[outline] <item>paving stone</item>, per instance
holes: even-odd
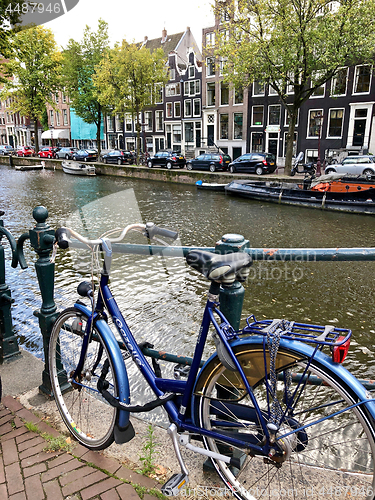
[[[24,489],[22,476],[20,467],[18,462],[12,464],[5,467],[5,475],[8,488],[9,495],[11,495],[21,491]]]
[[[29,448],[43,443],[45,446],[45,440],[40,436],[34,434],[34,435],[31,439],[18,444],[18,449],[19,453]]]
[[[21,427],[25,424],[24,423],[17,415],[14,418],[14,423],[16,427],[17,428]]]
[[[25,478],[35,474],[38,474],[46,471],[47,469],[46,463],[44,462],[41,463],[33,465],[35,466],[24,468],[23,470],[23,474]]]
[[[24,408],[22,404],[16,399],[11,396],[4,396],[2,399],[2,401],[3,405],[13,412],[16,412]]]
[[[89,451],[89,450],[80,444],[78,443],[76,443],[74,448],[72,451],[72,455],[76,456],[76,457],[80,458]]]
[[[29,440],[35,437],[35,433],[28,431],[25,426],[25,428],[27,432],[20,435],[16,437],[16,443],[19,444],[26,440]],[[15,430],[14,432],[16,432]]]
[[[17,447],[15,441],[15,439],[11,439],[2,443],[3,459],[5,467],[6,466],[18,461],[18,454]]]
[[[20,453],[19,454],[20,461],[31,456],[38,454],[43,451],[46,445],[46,441],[45,443],[44,439],[42,443],[37,445],[30,448],[28,448]]]
[[[120,486],[121,482],[113,478],[109,478],[99,483],[97,483],[85,489],[80,491],[81,496],[83,500],[87,500],[98,495],[107,491],[114,487]]]
[[[48,482],[48,481],[56,478],[66,473],[83,466],[84,464],[80,463],[77,459],[71,457],[70,456],[71,460],[51,469],[42,475],[42,481],[44,482]]]
[[[128,484],[122,484],[116,488],[116,490],[120,496],[121,500],[139,500],[139,496],[138,495],[132,486]],[[107,500],[102,496],[100,497],[104,500]]]
[[[27,500],[26,496],[25,491],[23,491],[9,497],[9,500]]]
[[[109,472],[113,474],[122,467],[119,462],[113,459],[105,457],[102,455],[92,451],[89,451],[81,457],[83,461],[89,462],[94,464],[101,469]]]
[[[91,474],[87,476],[79,478],[73,482],[68,484],[62,488],[63,496],[70,495],[85,488],[87,488],[100,482],[109,477],[101,471],[96,472]]]
[[[114,489],[112,489],[100,495],[100,499],[103,500],[119,500],[120,498],[116,490]],[[127,496],[127,497],[130,500],[131,497]],[[137,497],[137,500],[139,500],[139,497]]]
[[[55,480],[43,484],[44,490],[46,494],[47,498],[47,500],[63,500],[63,498],[61,490],[59,484],[57,480]]]
[[[149,494],[145,494],[143,498],[143,500],[155,500],[158,498],[154,496]]]
[[[8,422],[1,426],[0,427],[0,436],[3,436],[12,431],[13,431],[13,428],[9,422]]]
[[[52,460],[51,459],[48,463],[48,468],[51,469],[60,465],[73,459],[74,458],[70,455],[66,453],[62,453],[62,454]]]
[[[52,428],[51,426],[46,423],[42,421],[37,424],[37,425],[40,431],[44,433],[46,433],[53,436],[54,437],[58,437],[62,435],[57,431],[58,430]]]
[[[22,427],[14,429],[12,431],[1,437],[1,441],[4,442],[9,439],[16,438],[16,443],[18,443],[17,438],[22,436],[26,433],[28,432],[26,428],[27,427],[22,426]]]
[[[8,497],[6,485],[4,484],[0,484],[0,498],[2,499],[6,499]]]
[[[25,408],[23,408],[18,411],[17,412],[17,416],[27,422],[31,422],[35,424],[36,424],[41,421],[40,420],[40,419],[30,411]]]
[[[137,473],[125,467],[121,467],[121,469],[114,474],[121,479],[133,482],[147,488],[154,488],[158,486],[158,483],[152,479],[146,476]]]
[[[75,470],[74,470],[66,474],[65,474],[59,478],[59,483],[60,483],[62,487],[72,482],[79,480],[79,479],[88,477],[91,473],[99,472],[103,475],[103,479],[106,475],[100,471],[97,471],[96,469],[86,466],[85,466]],[[88,486],[88,484],[87,483],[84,487]]]
[[[28,500],[44,500],[45,497],[41,481],[39,474],[37,474],[30,477],[26,478],[24,482],[25,486],[26,495]]]
[[[51,454],[49,454],[45,452],[41,453],[39,453],[30,457],[28,457],[25,459],[21,461],[21,466],[24,467],[22,468],[31,466],[37,463],[43,462],[48,460],[51,458]]]
[[[12,413],[8,414],[10,415],[6,415],[1,418],[0,419],[0,426],[1,426],[7,423],[8,422],[9,422],[13,421],[13,417],[14,418]]]
[[[2,418],[2,417],[11,413],[7,408],[1,408],[0,411],[0,418]]]
[[[2,455],[0,455],[0,484],[5,483],[5,476],[3,460]],[[1,495],[0,497],[1,499]]]

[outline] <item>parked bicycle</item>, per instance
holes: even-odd
[[[57,244],[64,249],[75,239],[104,257],[97,294],[91,282],[83,282],[78,287],[78,294],[91,300],[89,308],[80,300],[60,314],[53,327],[49,349],[49,362],[52,386],[59,411],[70,432],[80,443],[93,450],[106,449],[112,442],[127,443],[135,434],[129,418],[130,412],[144,412],[163,405],[171,423],[168,429],[181,469],[161,489],[168,496],[177,495],[188,482],[188,470],[179,448],[183,447],[210,458],[214,467],[233,497],[244,500],[264,498],[285,498],[283,491],[295,491],[293,498],[329,498],[328,486],[337,498],[374,498],[375,404],[370,394],[342,365],[349,348],[351,331],[330,326],[321,326],[276,319],[258,321],[250,315],[243,330],[235,331],[219,309],[220,286],[245,280],[250,271],[251,259],[247,253],[220,255],[200,250],[191,250],[186,257],[187,264],[211,282],[190,370],[185,372],[186,378],[164,379],[156,360],[152,365],[148,362],[125,320],[108,286],[112,255],[112,244],[122,241],[130,230],[141,232],[148,238],[176,238],[177,233],[151,224],[136,224],[125,227],[117,237],[112,230],[93,240],[87,239],[72,229],[61,228],[56,231]],[[129,384],[124,361],[127,357],[132,359],[155,395],[155,399],[142,405],[131,405]],[[213,336],[217,350],[200,368],[203,352],[210,331]],[[117,341],[108,323],[109,315],[122,341]]]

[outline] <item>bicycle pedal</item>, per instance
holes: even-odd
[[[162,487],[161,491],[165,496],[169,497],[174,496],[178,496],[180,492],[182,487],[186,485],[189,481],[188,476],[183,473],[174,474]]]

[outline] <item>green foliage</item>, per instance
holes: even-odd
[[[375,32],[373,28],[373,21],[375,14],[375,0],[342,0],[336,1],[318,0],[238,0],[235,11],[231,1],[218,4],[220,9],[225,9],[229,20],[225,28],[230,35],[219,36],[216,54],[227,60],[226,69],[227,79],[235,85],[244,87],[254,81],[270,84],[274,89],[291,117],[289,130],[287,160],[291,159],[291,155],[295,121],[300,107],[318,88],[334,76],[339,67],[372,61],[375,43]]]
[[[47,433],[42,433],[41,436],[47,441],[46,445],[43,449],[43,451],[50,452],[62,451],[67,452],[71,452],[74,446],[71,441],[62,436],[55,437]]]
[[[98,100],[104,105],[111,109],[113,114],[118,113],[127,113],[137,118],[138,148],[139,153],[139,139],[140,133],[139,114],[155,104],[158,91],[167,81],[166,59],[162,49],[158,49],[152,52],[148,49],[142,48],[135,44],[129,44],[124,40],[121,45],[117,45],[109,51],[96,69],[96,73],[93,79]]]
[[[11,58],[1,63],[1,72],[5,75],[4,86],[0,94],[1,100],[10,99],[9,109],[14,113],[19,112],[22,116],[29,117],[34,121],[35,129],[36,149],[38,145],[37,121],[42,119],[47,103],[53,105],[52,96],[60,87],[61,55],[57,48],[52,31],[38,25],[12,35],[11,40]]]
[[[4,56],[4,57],[8,57],[9,53],[9,37],[13,35],[15,30],[14,27],[18,25],[20,21],[20,16],[16,9],[14,10],[15,7],[20,4],[19,0],[0,0],[0,54]]]
[[[99,18],[97,31],[93,32],[89,26],[86,26],[81,43],[70,39],[66,48],[63,53],[63,84],[68,94],[75,113],[87,123],[94,123],[97,128],[97,142],[98,148],[100,151],[100,128],[103,110],[102,105],[99,101],[97,89],[94,88],[93,77],[95,73],[95,68],[102,60],[109,48],[108,24]]]
[[[142,454],[139,458],[143,463],[143,467],[138,472],[144,475],[148,475],[155,472],[155,464],[154,462],[156,454],[157,454],[156,449],[157,444],[155,440],[154,428],[150,423],[147,429],[147,433],[146,440],[142,447]]]

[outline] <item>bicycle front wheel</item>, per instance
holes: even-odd
[[[238,373],[226,369],[217,357],[205,368],[197,382],[194,400],[195,420],[204,428],[250,443],[240,448],[230,447],[222,441],[205,437],[203,441],[208,450],[240,459],[240,470],[217,459],[212,460],[215,469],[236,498],[243,500],[288,498],[320,500],[326,498],[373,499],[375,486],[374,477],[375,432],[372,420],[363,405],[352,408],[358,398],[335,373],[313,360],[308,368],[304,359],[293,351],[279,349],[277,360],[278,381],[276,394],[283,416],[276,437],[278,444],[267,457],[254,454],[250,448],[251,444],[261,446],[265,443],[265,436],[255,414],[252,402]],[[265,383],[264,353],[262,345],[248,345],[235,348],[237,358],[244,370],[265,419],[270,419],[272,402]],[[286,382],[285,369],[292,367],[294,383]],[[294,394],[292,405],[286,406],[286,394]],[[303,383],[298,384],[298,375],[305,377]]]
[[[117,388],[112,359],[99,332],[94,326],[91,340],[88,347],[82,372],[72,379],[80,358],[83,338],[88,318],[80,311],[74,308],[70,308],[63,311],[58,317],[52,329],[49,348],[49,366],[52,388],[59,411],[66,425],[73,436],[86,447],[95,450],[105,449],[114,441],[114,427],[117,415],[117,410],[105,401],[97,389],[97,383],[104,370],[106,372],[105,380],[109,382],[108,390],[113,396],[117,396]]]

